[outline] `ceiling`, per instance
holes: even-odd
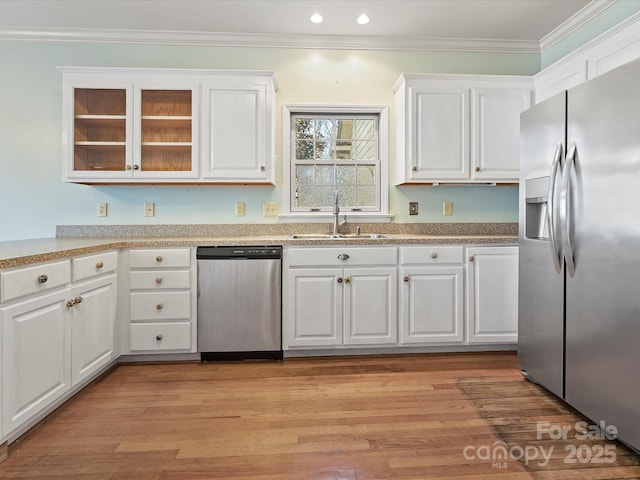
[[[611,4],[612,0],[269,0],[0,0],[0,38],[31,39],[126,41],[174,43],[216,43],[279,46],[338,46],[346,48],[450,48],[514,51],[539,51],[555,36],[562,36]],[[358,25],[354,19],[364,12],[372,19],[367,25]],[[312,24],[309,19],[314,12],[322,13],[325,20],[320,24]]]

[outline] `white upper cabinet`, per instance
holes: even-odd
[[[471,88],[471,130],[472,134],[471,151],[471,178],[475,180],[518,181],[519,177],[519,165],[520,149],[519,145],[520,127],[520,114],[531,106],[531,88],[522,88],[491,87],[487,88]]]
[[[273,183],[275,78],[272,73],[195,70],[63,67],[63,179],[68,182],[87,183]]]
[[[254,75],[249,77],[233,77],[214,79],[205,82],[203,86],[204,107],[203,128],[203,178],[231,182],[250,182],[275,184],[275,117],[274,101],[275,93],[273,77],[267,75],[259,77]]]
[[[452,182],[458,183],[487,182],[517,182],[519,175],[519,114],[530,106],[532,83],[531,77],[456,75],[402,75],[394,87],[397,125],[397,184]]]

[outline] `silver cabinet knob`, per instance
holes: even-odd
[[[351,277],[345,277],[345,283],[351,283]]]
[[[351,257],[347,254],[341,254],[336,257],[340,260],[343,261],[349,260],[348,259]]]
[[[260,169],[262,171],[266,171],[266,167],[265,166],[261,166]]]
[[[73,299],[71,299],[67,301],[66,306],[69,308],[73,307],[75,304],[75,300]]]
[[[405,276],[403,279],[403,281],[408,283],[410,279],[410,277],[409,276]]]
[[[100,261],[96,263],[96,269],[102,269],[104,267],[104,263],[101,261]]]
[[[156,304],[156,309],[158,310],[162,310],[163,306],[163,304],[159,303],[160,304]]]
[[[157,341],[161,341],[163,339],[163,335],[161,334],[157,334],[155,338],[156,338]]]
[[[37,281],[42,284],[46,283],[48,281],[48,277],[46,274],[42,274],[37,277]]]
[[[480,166],[476,166],[475,169],[476,172],[479,172],[481,170]]]
[[[436,259],[438,257],[438,253],[434,251],[434,252],[431,253],[431,257],[432,259]]]
[[[81,296],[78,296],[77,298],[76,296],[74,300],[75,304],[79,304],[82,303],[83,299]]]
[[[161,277],[157,277],[156,279],[155,277],[155,282],[156,284],[160,284],[162,283],[162,279]]]
[[[139,168],[139,165],[133,165],[133,170],[139,170],[140,166]]]
[[[132,170],[132,166],[128,164],[127,164],[125,168],[127,170]]]
[[[157,262],[162,262],[163,258],[161,255],[159,255],[155,257],[156,261]]]
[[[338,282],[339,284],[343,283],[343,279],[342,278],[338,278],[337,280],[337,284]]]
[[[417,171],[417,166],[412,166],[412,171]]]
[[[475,258],[472,254],[469,258],[469,261],[473,262],[475,259]]]

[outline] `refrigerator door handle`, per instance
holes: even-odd
[[[554,265],[557,272],[560,273],[562,268],[562,250],[558,248],[558,243],[556,239],[555,197],[556,193],[556,185],[559,168],[562,164],[564,151],[563,144],[559,143],[556,149],[553,160],[549,183],[549,187],[547,199],[547,223],[549,231],[549,235],[550,243]]]
[[[575,265],[573,249],[571,238],[571,226],[573,220],[571,214],[572,210],[571,199],[571,170],[575,169],[575,165],[577,154],[577,147],[574,140],[571,144],[567,154],[563,175],[563,188],[561,194],[561,198],[564,205],[564,209],[560,209],[562,213],[561,218],[563,235],[562,236],[564,255],[567,271],[572,278],[575,273]]]

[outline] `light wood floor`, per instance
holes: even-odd
[[[126,479],[147,480],[204,479],[265,480],[488,479],[509,480],[532,479],[599,479],[640,478],[640,458],[613,441],[576,441],[572,432],[567,440],[552,440],[546,432],[538,440],[537,421],[549,422],[549,426],[572,425],[582,419],[537,386],[521,379],[514,353],[358,357],[317,359],[289,359],[281,362],[121,365],[79,394],[9,449],[9,457],[0,467],[0,478],[43,479]],[[538,451],[553,449],[549,464],[541,465],[542,456],[527,463],[513,459],[526,451]],[[614,445],[614,464],[593,463],[596,456],[606,445]],[[512,453],[502,460],[484,459],[501,448]],[[573,444],[582,461],[566,463],[570,455]]]

